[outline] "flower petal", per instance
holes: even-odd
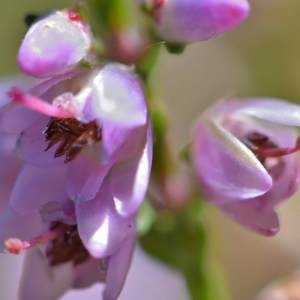
[[[98,259],[89,258],[88,260],[83,263],[79,264],[75,267],[74,274],[74,278],[72,286],[74,288],[78,288],[82,289],[83,288],[88,287],[97,282],[103,282],[105,281],[106,273],[106,266]]]
[[[91,156],[86,155],[83,153],[77,157],[74,161],[70,162],[68,167],[67,182],[67,192],[70,198],[71,199],[77,202],[90,200],[94,198],[101,187],[103,181],[105,177],[111,168],[111,164],[102,164],[99,159],[95,159]]]
[[[249,99],[243,102],[241,102],[240,107],[236,112],[248,115],[257,118],[271,122],[277,123],[290,126],[300,126],[300,106],[296,104],[290,103],[279,99],[265,98],[259,99]]]
[[[206,123],[200,122],[197,125],[194,141],[193,150],[193,157],[198,175],[201,183],[203,184],[203,188],[207,187],[216,193],[224,197],[220,202],[225,201],[230,201],[230,198],[235,199],[249,199],[266,193],[272,187],[272,179],[261,163],[249,149],[229,132],[225,130],[216,123],[208,121]]]
[[[42,117],[34,123],[34,124],[24,131],[22,133],[18,142],[20,157],[28,163],[36,166],[41,167],[56,166],[63,165],[64,160],[63,156],[59,157],[55,157],[56,146],[55,146],[46,151],[45,150],[47,147],[47,143],[45,137],[43,133],[47,126],[49,119],[46,117]]]
[[[54,76],[47,80],[45,80],[39,83],[33,87],[29,90],[29,93],[43,98],[45,100],[52,101],[51,97],[52,98],[56,97],[56,96],[61,93],[57,91],[56,90],[57,86],[60,86],[61,82],[64,85],[70,80],[74,78],[79,75],[83,71],[79,70],[74,70],[58,75]],[[53,89],[57,92],[54,94],[52,90],[54,90]],[[47,94],[50,92],[51,96]]]
[[[264,201],[264,203],[270,207],[274,207],[279,203],[292,196],[296,191],[299,185],[300,181],[300,164],[297,152],[294,154],[290,154],[274,160],[276,164],[272,167],[269,167],[269,172],[273,178],[273,184],[271,189],[265,194],[259,197],[260,201]],[[263,130],[278,147],[293,147],[296,145],[298,136],[296,132],[287,127],[285,127],[275,124],[275,125],[268,123],[268,127],[266,124],[263,129]],[[273,158],[268,158],[267,162],[271,160]]]
[[[22,214],[26,214],[39,211],[43,205],[52,202],[61,202],[66,200],[65,185],[66,171],[64,167],[48,168],[39,168],[29,165],[25,165],[25,166],[20,173],[17,179],[11,195],[10,204],[16,211]]]
[[[14,133],[16,134],[20,133],[27,128],[35,121],[39,118],[39,114],[33,111],[21,106],[16,104],[11,103],[1,108],[0,113],[0,132],[10,133]]]
[[[19,290],[19,294],[20,300],[26,300],[37,299],[50,300],[57,299],[69,289],[71,288],[74,269],[72,263],[67,263],[52,267],[49,266],[47,259],[37,247],[28,251],[23,269],[23,273]]]
[[[6,134],[2,133],[0,136],[0,159],[1,163],[0,176],[0,212],[7,206],[12,189],[14,185],[22,164],[15,154],[15,148],[17,137],[16,135]]]
[[[79,234],[85,246],[93,257],[100,258],[111,255],[119,246],[126,236],[133,231],[133,218],[123,218],[115,211],[114,204],[108,182],[104,182],[100,191],[95,199],[86,202],[76,203],[76,212]]]
[[[152,157],[152,132],[150,126],[147,135],[147,141],[143,152],[137,158],[118,164],[112,169],[110,181],[111,183],[111,189],[117,212],[121,215],[125,217],[135,214],[139,206],[143,200],[148,186],[151,169]]]
[[[157,8],[157,25],[159,33],[162,37],[168,41],[175,42],[193,42],[210,39],[225,32],[229,31],[236,27],[245,20],[249,13],[249,3],[245,0],[190,0],[185,1],[177,0],[171,1],[162,1],[161,6]]]
[[[237,222],[246,227],[258,233],[266,236],[270,236],[274,235],[278,232],[279,228],[279,222],[277,214],[274,210],[264,206],[264,202],[257,200],[251,200],[243,202],[229,204],[222,207],[222,210],[233,219]]]
[[[111,122],[104,122],[102,132],[101,155],[101,159],[104,161],[109,161],[114,162],[129,159],[135,157],[143,148],[145,144],[146,136],[146,126],[136,127],[138,128],[128,128],[121,126],[119,126]]]
[[[99,71],[91,76],[90,82],[87,86],[81,93],[83,95],[89,95],[86,105],[83,111],[84,118],[88,120],[93,120],[97,119],[102,122],[100,123],[108,121],[128,127],[135,127],[146,123],[147,115],[147,109],[142,88],[139,80],[130,70],[130,69],[118,64],[108,64]],[[82,98],[79,93],[78,98]]]
[[[133,234],[123,241],[123,242],[119,249],[109,258],[108,267],[106,278],[106,283],[105,288],[103,292],[103,300],[117,300],[125,282],[126,278],[131,262],[135,244],[135,234]]]

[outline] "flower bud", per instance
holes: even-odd
[[[249,4],[247,0],[162,0],[152,0],[151,7],[159,35],[164,39],[170,42],[187,43],[200,41],[209,39],[231,30],[245,20],[249,13]],[[149,5],[149,1],[144,1],[146,5]]]
[[[38,21],[31,26],[26,35],[22,43],[17,57],[20,68],[26,73],[35,77],[45,77],[60,74],[70,69],[86,57],[91,46],[91,37],[88,25],[83,21],[77,12],[69,10],[57,11]]]

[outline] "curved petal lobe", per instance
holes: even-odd
[[[193,147],[193,156],[198,174],[200,179],[203,183],[204,187],[207,186],[216,193],[224,196],[224,199],[246,199],[255,197],[265,193],[272,187],[272,179],[264,167],[250,150],[242,143],[227,131],[216,124],[212,122],[210,123],[198,123],[196,131],[195,141]]]
[[[120,244],[133,230],[133,218],[123,218],[115,211],[114,204],[111,193],[109,189],[108,183],[104,183],[96,198],[86,202],[76,203],[76,213],[79,233],[83,243],[93,257],[100,258],[111,255],[118,248]]]

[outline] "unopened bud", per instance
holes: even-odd
[[[20,47],[18,55],[18,62],[21,69],[28,74],[37,77],[45,77],[60,74],[72,68],[88,55],[91,45],[91,35],[88,25],[83,21],[78,13],[74,11],[68,10],[66,11],[57,11],[38,21],[33,24],[28,31]]]
[[[150,6],[155,20],[158,33],[162,38],[169,42],[182,43],[187,43],[200,41],[209,39],[233,29],[246,19],[249,13],[249,4],[247,0],[161,0],[152,0]],[[144,0],[144,4],[149,7],[149,0]]]

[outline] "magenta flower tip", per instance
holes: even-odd
[[[158,32],[162,38],[170,42],[187,43],[200,41],[210,39],[233,29],[242,23],[246,19],[249,14],[250,6],[247,0],[185,0],[172,0],[164,1],[152,0],[153,14],[156,24]]]

